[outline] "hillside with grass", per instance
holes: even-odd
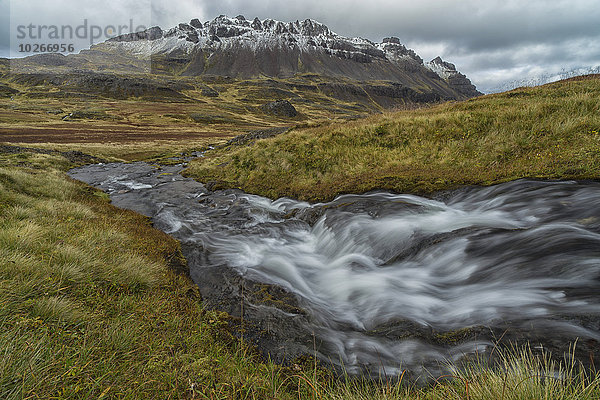
[[[599,179],[600,172],[600,77],[596,75],[572,79],[534,88],[520,88],[509,92],[413,110],[390,112],[347,123],[326,123],[317,127],[297,129],[276,137],[238,146],[225,146],[208,153],[206,158],[194,161],[186,174],[204,182],[214,181],[217,187],[237,187],[249,192],[274,198],[285,196],[314,201],[330,199],[341,193],[361,193],[378,189],[425,194],[466,185],[488,185],[523,178],[554,179]]]

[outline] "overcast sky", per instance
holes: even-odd
[[[396,36],[408,47],[413,49],[427,61],[439,55],[444,59],[453,63],[482,90],[487,91],[508,82],[530,78],[543,74],[554,74],[563,70],[600,66],[600,0],[401,0],[298,0],[290,2],[278,0],[107,0],[102,2],[83,0],[0,0],[0,55],[7,56],[12,36],[14,52],[17,32],[15,27],[20,24],[81,24],[84,19],[103,27],[113,24],[126,24],[132,19],[140,25],[158,25],[165,29],[195,17],[204,21],[222,14],[233,16],[241,14],[248,18],[272,18],[285,21],[310,18],[323,22],[340,35],[364,37],[376,41],[388,36]],[[5,20],[7,15],[11,15],[10,21]]]

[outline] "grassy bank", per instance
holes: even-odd
[[[360,193],[375,189],[387,189],[400,192],[426,193],[467,184],[493,184],[525,177],[555,179],[600,179],[600,77],[588,77],[532,88],[525,88],[457,103],[448,103],[427,109],[392,112],[345,124],[331,124],[311,129],[295,130],[275,138],[258,141],[252,146],[224,148],[213,152],[206,158],[193,163],[187,173],[201,181],[219,181],[223,187],[239,187],[247,191],[271,197],[289,196],[309,200],[327,200],[341,193]]]
[[[209,394],[230,397],[251,393],[259,398],[272,394],[276,389],[280,372],[274,373],[275,366],[256,361],[255,356],[225,330],[226,316],[203,310],[197,289],[182,272],[186,269],[177,242],[153,228],[145,217],[112,207],[105,195],[67,178],[63,171],[71,165],[63,157],[50,155],[22,153],[0,157],[0,399],[43,398],[211,398]]]

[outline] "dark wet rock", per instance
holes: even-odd
[[[226,312],[233,317],[232,324],[240,336],[255,345],[265,357],[279,363],[291,362],[299,356],[313,354],[315,344],[320,345],[321,340],[314,341],[307,315],[302,309],[294,295],[279,287],[259,282],[243,277],[237,271],[223,265],[192,270],[192,278],[198,284],[206,307]],[[183,251],[188,261],[197,265],[203,262],[197,259],[199,255],[198,248],[184,246]]]
[[[299,114],[295,108],[289,101],[285,100],[280,100],[263,105],[261,108],[265,113],[272,115],[284,117],[288,117],[292,118],[297,116]]]

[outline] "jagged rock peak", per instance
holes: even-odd
[[[160,27],[156,26],[141,32],[130,33],[126,34],[113,38],[109,39],[109,41],[122,42],[128,42],[144,40],[148,40],[153,41],[162,38],[164,33]]]
[[[195,18],[190,21],[190,25],[195,28],[197,29],[201,29],[203,28],[203,24],[201,23],[199,19]]]
[[[210,21],[203,23],[197,18],[192,19],[189,24],[183,23],[165,32],[161,31],[158,35],[156,30],[161,28],[155,27],[151,28],[143,32],[123,35],[111,39],[111,41],[118,42],[122,42],[138,40],[156,40],[162,37],[168,37],[184,35],[194,31],[199,37],[206,36],[229,37],[240,36],[251,31],[262,31],[274,34],[293,34],[310,37],[327,37],[338,36],[325,25],[315,20],[309,19],[287,23],[271,19],[260,20],[257,16],[251,22],[242,15],[232,18],[225,15],[221,15]]]
[[[452,76],[458,74],[455,65],[445,61],[439,56],[438,56],[426,64],[426,66],[438,75],[443,79],[447,79]]]
[[[479,94],[468,79],[457,71],[454,65],[443,61],[439,56],[427,64],[412,50],[404,46],[398,37],[385,37],[380,44],[361,38],[348,38],[337,34],[320,22],[310,19],[302,21],[284,22],[268,18],[263,20],[257,17],[251,20],[241,15],[232,18],[221,14],[211,21],[201,22],[196,18],[187,23],[182,23],[166,31],[153,27],[143,32],[125,35],[110,40],[105,47],[108,51],[126,52],[144,56],[167,55],[169,59],[194,59],[189,74],[201,73],[228,74],[247,76],[269,76],[292,75],[299,72],[315,72],[334,76],[343,75],[358,79],[403,80],[406,73],[424,76],[435,81],[435,86],[442,80],[456,92],[469,96]],[[232,67],[231,60],[237,57],[248,61]],[[204,62],[211,57],[211,63]]]
[[[435,73],[442,79],[446,81],[454,90],[471,97],[481,95],[481,93],[477,91],[475,86],[471,82],[465,75],[457,71],[455,65],[445,61],[439,56],[424,65]]]
[[[382,42],[385,43],[401,44],[400,43],[400,39],[396,37],[387,37],[389,38],[384,38]]]
[[[454,64],[445,61],[439,56],[432,60],[431,60],[429,64],[434,64],[444,68],[450,71],[456,71],[456,68]]]
[[[189,24],[183,23],[165,32],[156,27],[140,33],[121,36],[110,40],[114,42],[153,41],[164,39],[163,43],[153,46],[153,52],[167,52],[179,49],[186,53],[192,51],[190,45],[196,45],[203,48],[214,46],[239,45],[271,48],[279,46],[295,47],[306,52],[317,50],[326,54],[361,63],[370,63],[377,59],[398,62],[414,62],[423,66],[423,60],[413,51],[403,46],[398,38],[394,37],[385,38],[379,45],[363,38],[347,38],[336,34],[325,25],[312,19],[307,19],[303,21],[283,22],[271,19],[261,20],[257,17],[250,21],[241,15],[231,18],[225,15],[221,15],[210,21],[202,23],[197,19],[191,20]],[[170,40],[175,38],[178,42]]]

